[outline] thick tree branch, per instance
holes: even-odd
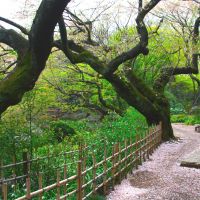
[[[0,113],[4,112],[9,106],[14,105],[20,102],[22,97],[25,93],[33,88],[40,74],[44,68],[48,57],[51,51],[53,38],[54,29],[66,6],[70,0],[43,0],[41,3],[34,20],[29,35],[29,48],[23,55],[23,59],[20,60],[12,73],[9,74],[5,79],[1,81],[0,88]],[[11,35],[16,35],[15,33]]]
[[[73,57],[69,59],[73,64],[84,63],[90,65],[94,70],[103,75],[105,74],[106,70],[106,64],[97,57],[91,52],[83,47],[77,44],[72,40],[68,40],[67,42],[70,50],[76,52],[77,54],[74,53],[70,55]],[[68,58],[69,51],[66,51],[66,49],[63,49],[61,40],[60,42],[59,40],[55,41],[54,40],[53,46],[56,47],[64,52],[64,53]]]
[[[75,62],[73,58],[73,57],[77,56],[74,54],[73,56],[73,52],[69,49],[68,39],[67,38],[67,33],[64,20],[63,17],[60,17],[59,21],[58,21],[60,32],[61,39],[61,43],[63,51],[68,58],[71,62],[73,64],[75,64]]]
[[[126,76],[132,86],[133,87],[137,88],[137,89],[142,95],[147,97],[151,102],[155,102],[156,97],[156,93],[154,93],[154,92],[151,88],[147,86],[143,80],[136,76],[132,69],[130,68],[129,67],[126,71]]]
[[[138,15],[136,19],[137,26],[137,30],[140,37],[140,41],[139,42],[135,47],[130,50],[126,52],[124,52],[120,55],[119,55],[111,61],[108,65],[107,72],[106,72],[108,75],[113,73],[118,69],[119,65],[120,65],[126,61],[137,57],[138,55],[142,53],[142,54],[147,55],[149,51],[148,51],[147,47],[148,43],[148,32],[143,20],[146,15],[151,10],[158,4],[160,0],[151,0],[143,9],[141,6],[141,1]]]
[[[107,79],[112,85],[120,96],[122,98],[131,106],[132,106],[145,116],[150,119],[155,119],[155,121],[159,121],[160,114],[156,104],[152,104],[152,102],[141,93],[140,92],[137,88],[133,87],[133,85],[126,81],[119,78],[117,75],[114,74],[107,77]],[[151,114],[154,113],[154,115]],[[145,110],[144,108],[145,106]]]
[[[0,28],[0,43],[3,43],[13,48],[18,54],[18,56],[22,55],[27,51],[28,47],[28,40],[27,40],[18,33],[15,31],[11,29],[8,30],[3,28]]]
[[[17,28],[23,33],[26,35],[29,35],[29,31],[27,29],[20,25],[10,20],[0,16],[0,21],[2,21],[11,25]]]

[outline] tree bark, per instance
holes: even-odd
[[[173,130],[170,119],[170,115],[169,108],[163,108],[161,112],[162,113],[160,118],[157,120],[146,118],[147,122],[150,125],[148,126],[157,125],[161,122],[162,126],[161,125],[162,135],[162,139],[163,141],[167,141],[172,139],[176,139],[175,138],[173,131]],[[165,110],[167,109],[168,111]]]
[[[170,106],[168,101],[166,97],[161,93],[154,93],[149,89],[151,88],[146,88],[145,85],[144,81],[143,81],[137,77],[134,77],[134,72],[130,78],[129,76],[129,81],[128,81],[121,79],[116,75],[111,75],[105,78],[112,84],[112,85],[121,98],[123,98],[129,105],[133,107],[145,116],[146,120],[149,125],[149,126],[154,125],[156,125],[162,122],[162,134],[163,132],[162,138],[164,141],[168,140],[173,139],[175,138],[171,124],[170,119]],[[130,76],[130,71],[129,74]]]

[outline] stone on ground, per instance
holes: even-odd
[[[193,151],[192,153],[188,155],[184,158],[183,159],[181,162],[181,166],[195,168],[200,168],[200,149]]]

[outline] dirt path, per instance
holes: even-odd
[[[108,197],[107,195],[107,200],[137,200],[135,199],[144,200],[200,200],[200,169],[196,169],[183,167],[180,166],[180,162],[182,158],[196,149],[200,148],[200,133],[194,132],[194,126],[187,126],[179,124],[174,124],[173,126],[176,136],[180,138],[179,142],[174,142],[172,143],[168,142],[161,145],[154,153],[150,158],[150,160],[146,162],[137,170],[119,185],[115,187],[115,189]]]

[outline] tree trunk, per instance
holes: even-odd
[[[149,125],[149,126],[157,124],[162,123],[162,128],[161,126],[162,132],[162,139],[163,141],[167,141],[171,139],[175,139],[175,138],[172,127],[170,119],[170,106],[168,101],[166,97],[163,96],[159,106],[160,108],[159,112],[160,116],[158,114],[156,118],[155,116],[157,115],[152,113],[152,117],[151,118],[147,118],[146,116],[147,122]]]
[[[162,110],[161,113],[161,117],[160,121],[162,122],[162,137],[163,141],[166,141],[171,139],[175,139],[175,138],[172,127],[170,117],[170,105],[168,99],[163,95],[162,94],[162,99],[161,106],[160,106]]]
[[[133,107],[137,110],[146,118],[148,125],[152,125],[159,124],[161,121],[163,125],[162,130],[163,135],[162,138],[164,141],[168,140],[173,139],[175,138],[173,132],[173,131],[170,120],[170,106],[168,100],[164,95],[164,94],[158,92],[156,93],[153,92],[146,87],[141,79],[137,78],[137,81],[135,81],[136,77],[132,75],[129,79],[129,82],[125,81],[121,79],[116,75],[105,77],[112,85],[121,98],[125,100],[129,105]]]
[[[162,140],[165,141],[172,139],[176,139],[175,138],[172,127],[170,120],[170,116],[166,116],[165,119],[163,119],[161,120],[162,124]]]

